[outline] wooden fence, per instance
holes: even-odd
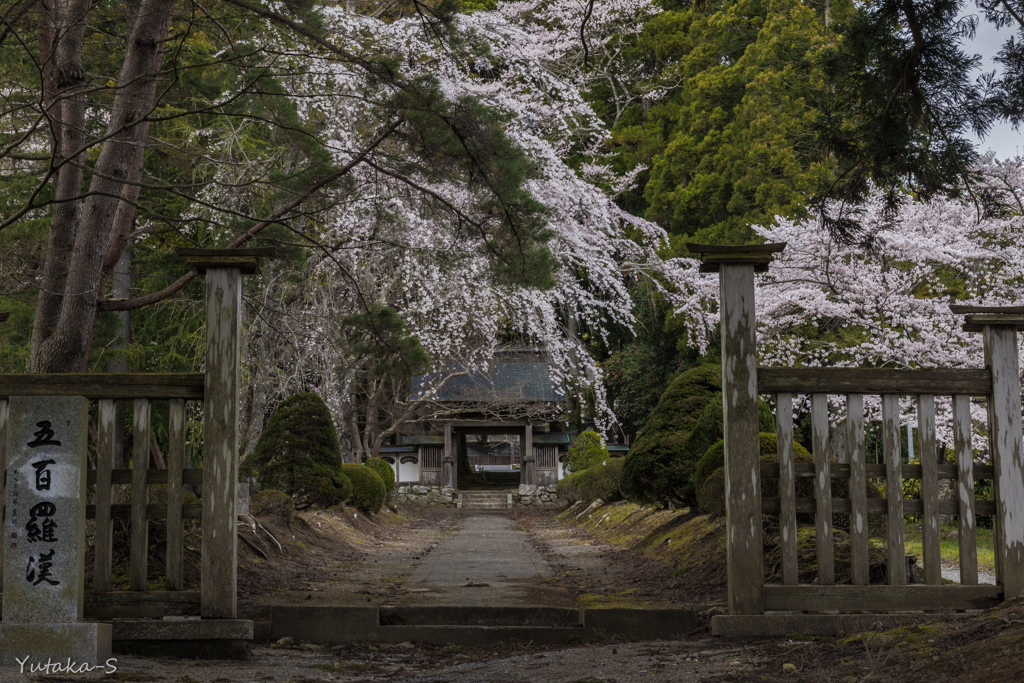
[[[86,506],[86,519],[95,519],[94,591],[85,595],[87,618],[152,617],[193,614],[216,619],[236,619],[237,611],[238,400],[240,385],[241,275],[256,272],[259,257],[273,255],[271,249],[225,250],[178,249],[190,265],[206,275],[206,373],[175,374],[34,374],[0,375],[0,471],[6,470],[6,430],[9,396],[83,396],[95,402],[97,419],[96,468],[87,471],[87,484],[96,486],[93,502]],[[167,533],[165,590],[151,591],[148,582],[148,520],[166,519]],[[130,520],[129,591],[112,591],[112,532],[114,519]],[[184,520],[200,520],[202,534],[200,591],[186,591],[184,583]],[[169,401],[169,444],[165,469],[150,469],[151,420],[153,401]],[[115,402],[131,400],[133,410],[132,469],[115,469],[115,431],[123,427],[115,422]],[[186,402],[203,402],[203,469],[186,469]],[[202,505],[184,505],[184,484],[202,484]],[[115,485],[131,486],[130,504],[113,504],[111,494]],[[166,503],[150,503],[149,487],[166,484]],[[4,484],[0,476],[0,511],[4,508]]]
[[[729,609],[731,615],[756,615],[771,611],[811,612],[957,610],[985,607],[1024,594],[1024,457],[1022,453],[1021,390],[1016,331],[1024,326],[1024,309],[954,307],[954,312],[966,315],[965,329],[984,333],[986,368],[909,371],[826,368],[758,368],[756,364],[756,322],[754,314],[754,272],[766,270],[771,260],[785,245],[728,248],[689,244],[690,250],[702,254],[702,271],[720,273]],[[922,455],[920,464],[903,464],[900,452],[900,396],[915,396]],[[993,515],[997,585],[978,585],[977,520],[978,514]],[[941,574],[940,515],[957,514],[960,584],[944,584]],[[885,518],[887,585],[869,585],[868,515]],[[760,394],[775,400],[778,464],[760,463],[757,403]],[[904,532],[906,515],[921,515],[923,554],[923,584],[907,585]],[[809,396],[813,464],[794,462],[793,400],[796,395]],[[762,523],[763,514],[778,515],[782,585],[765,585]],[[797,514],[814,516],[816,583],[799,584]],[[880,396],[883,464],[868,464],[865,451],[864,396]],[[937,463],[935,397],[950,396],[955,464]],[[850,585],[836,585],[833,521],[835,513],[848,515],[850,538]],[[830,461],[829,395],[845,396],[846,464]],[[975,465],[970,403],[979,398],[987,403],[990,465]],[[993,501],[975,500],[974,482],[992,480]],[[955,482],[956,501],[940,501],[940,480]],[[904,498],[903,480],[920,480],[920,498]],[[761,499],[764,480],[778,480],[778,497]],[[871,479],[884,480],[884,499],[867,496]],[[834,481],[846,480],[840,487],[849,497],[833,498]],[[813,490],[813,497],[797,498],[797,490]],[[813,483],[798,487],[801,478]]]

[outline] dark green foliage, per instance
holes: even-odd
[[[707,450],[698,463],[695,470],[694,481],[695,487],[699,490],[714,470],[724,466],[724,442],[720,440]],[[763,462],[777,463],[777,445],[775,433],[761,432],[759,436],[761,458]],[[813,461],[811,454],[800,443],[794,443],[794,452],[795,462],[808,463]]]
[[[341,471],[341,454],[337,434],[328,408],[316,393],[306,392],[289,397],[281,402],[269,420],[255,448],[242,465],[242,473],[256,478],[262,488],[282,490],[302,504],[334,505],[346,499],[352,487]]]
[[[352,491],[350,502],[357,508],[367,513],[373,514],[379,512],[386,500],[387,490],[383,480],[376,471],[363,465],[355,464],[346,464],[342,466],[342,472],[352,481]]]
[[[971,15],[964,15],[964,3],[958,0],[924,3],[895,0],[871,0],[838,26],[844,38],[822,57],[831,88],[821,93],[821,114],[814,129],[840,166],[828,195],[853,202],[864,199],[872,184],[884,188],[892,209],[898,208],[900,198],[910,189],[918,199],[960,191],[978,156],[968,134],[984,134],[1000,113],[1000,101],[986,78],[973,75],[981,60],[963,47],[966,34],[973,32]],[[857,214],[828,216],[839,232],[857,232]]]
[[[588,504],[599,498],[607,502],[612,502],[623,498],[620,487],[621,475],[626,461],[622,458],[611,458],[603,463],[572,474],[558,482],[556,490],[559,496],[573,502],[582,501]]]
[[[376,303],[370,305],[368,311],[347,316],[342,319],[342,325],[355,354],[372,358],[373,362],[368,373],[368,378],[397,377],[405,378],[421,373],[430,363],[430,357],[422,347],[418,339],[407,333],[404,322],[395,310]]]
[[[430,169],[423,168],[409,155],[403,156],[404,166],[395,169],[404,174],[429,173],[434,176],[448,175],[468,178],[488,189],[476,208],[491,218],[477,223],[467,223],[466,227],[482,239],[495,276],[501,283],[546,289],[552,286],[555,260],[546,244],[553,234],[547,226],[545,208],[527,191],[526,182],[537,174],[533,162],[504,132],[505,120],[494,110],[467,96],[454,101],[447,100],[435,78],[422,77],[394,95],[388,107],[406,122],[394,137],[403,139],[433,164]]]
[[[574,473],[581,472],[608,460],[609,454],[603,438],[594,431],[585,431],[578,435],[568,452],[568,462],[570,471]]]
[[[710,448],[699,461],[694,474],[694,481],[697,491],[697,503],[702,514],[725,514],[724,441],[719,441]],[[761,432],[759,436],[760,457],[762,463],[777,463],[777,438],[775,433]],[[779,493],[777,479],[761,477],[762,497],[777,497]],[[797,498],[813,496],[813,481],[808,479],[797,479]],[[794,443],[794,460],[798,463],[813,463],[812,455],[800,444]]]
[[[622,493],[633,502],[647,503],[677,497],[677,490],[688,485],[688,481],[679,481],[677,477],[670,477],[674,469],[678,475],[677,463],[685,457],[685,444],[700,416],[710,403],[716,400],[721,390],[721,367],[716,365],[707,365],[691,369],[679,376],[665,392],[627,456],[622,479]],[[692,459],[695,464],[699,455]]]
[[[393,491],[396,485],[395,476],[395,471],[388,462],[381,458],[371,458],[366,461],[365,465],[377,473],[381,478],[385,485],[387,494]]]
[[[610,358],[602,364],[610,402],[623,429],[631,433],[642,429],[667,386],[674,364],[675,353],[674,344],[666,349],[667,344],[658,344],[659,339],[643,339],[634,340],[612,354]],[[660,318],[651,325],[657,329],[664,326]]]
[[[726,511],[724,494],[725,486],[725,478],[724,467],[720,466],[708,474],[698,489],[697,498],[697,506],[702,514],[714,516],[724,516]]]
[[[266,489],[253,492],[250,502],[250,511],[252,515],[259,517],[276,517],[286,522],[290,521],[294,512],[294,500],[282,491],[274,489]]]

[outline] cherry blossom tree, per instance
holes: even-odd
[[[950,304],[1020,305],[1024,299],[1024,220],[1019,213],[1006,217],[981,217],[974,203],[940,197],[922,203],[905,196],[898,216],[888,211],[883,193],[874,190],[857,217],[873,237],[870,250],[838,240],[815,219],[795,221],[778,218],[778,225],[754,229],[767,242],[785,242],[788,246],[756,283],[760,364],[767,366],[868,367],[903,369],[948,368],[979,368],[984,366],[981,334],[962,331],[963,318],[950,312]],[[697,345],[707,345],[716,322],[717,276],[696,274],[693,262],[684,264],[689,280],[678,306],[678,313],[690,320]],[[1021,162],[994,165],[1006,178],[1018,177]],[[879,401],[865,400],[869,418],[878,419]],[[940,422],[940,439],[948,439],[949,424]],[[984,419],[984,406],[975,403],[975,419]],[[908,420],[914,416],[909,400],[904,406]],[[837,408],[843,399],[834,397]]]

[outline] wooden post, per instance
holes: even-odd
[[[457,491],[457,468],[453,452],[454,447],[452,429],[451,425],[445,425],[444,430],[444,451],[442,459],[442,487],[450,488]]]
[[[867,505],[866,455],[865,444],[863,394],[847,394],[847,413],[846,426],[847,450],[850,466],[849,492],[851,503],[850,532],[852,584],[866,586],[870,584],[869,571],[869,535]]]
[[[207,300],[206,323],[207,333],[204,426],[201,613],[204,618],[236,618],[237,558],[238,416],[240,363],[241,293],[241,271],[236,268],[209,268],[206,273]]]
[[[204,414],[201,595],[201,617],[206,618],[235,619],[237,615],[237,506],[239,451],[238,421],[239,417],[241,306],[241,274],[257,273],[259,257],[273,255],[274,249],[245,249],[217,250],[178,248],[175,252],[187,258],[187,263],[206,275],[206,360]]]
[[[729,612],[733,615],[764,613],[764,582],[758,405],[755,297],[754,278],[755,270],[766,271],[774,253],[780,252],[785,245],[728,247],[688,244],[687,248],[702,255],[701,272],[719,272],[724,436],[727,570]]]
[[[988,403],[990,448],[994,470],[993,490],[996,506],[994,530],[996,569],[996,583],[1002,586],[1004,601],[1024,595],[1024,442],[1022,432],[1020,366],[1017,344],[1017,329],[1024,329],[1024,308],[951,307],[954,313],[968,313],[964,330],[983,332],[985,361],[992,374],[992,391]]]
[[[886,473],[885,483],[887,506],[887,571],[889,585],[906,585],[905,538],[902,487],[902,465],[900,444],[899,407],[899,396],[895,394],[882,394],[883,414],[883,444]]]
[[[185,412],[185,401],[181,399],[170,400],[169,413],[169,447],[167,459],[168,482],[167,489],[167,515],[166,584],[167,590],[177,591],[183,589],[183,531],[182,514],[183,492],[183,472],[185,457],[186,435]]]
[[[1016,327],[986,325],[984,333],[985,362],[992,371],[993,391],[988,404],[989,417],[990,445],[994,469],[993,489],[996,506],[995,530],[997,583],[1003,586],[1004,599],[1009,600],[1024,595],[1024,455],[1022,449],[1021,395]]]
[[[0,530],[2,530],[6,505],[6,480],[7,459],[6,452],[7,426],[9,411],[9,400],[4,396],[0,401]],[[4,573],[4,555],[5,539],[0,539],[0,595],[3,591]]]
[[[920,443],[920,460],[922,468],[921,497],[923,510],[922,523],[924,576],[926,584],[937,585],[942,584],[941,563],[938,476],[938,464],[935,456],[936,450],[935,412],[934,395],[922,394],[918,398],[918,432]]]
[[[117,410],[117,401],[110,399],[101,399],[98,403],[98,445],[97,452],[95,537],[94,548],[94,591],[99,592],[111,591],[112,551],[112,527],[111,514],[112,492],[112,471],[115,465],[117,442],[116,434],[123,429],[123,425],[116,420]]]
[[[811,412],[813,456],[815,465],[816,539],[817,577],[819,585],[835,585],[831,473],[829,457],[829,421],[827,393],[814,393],[811,398],[812,402]]]
[[[148,591],[148,532],[147,507],[149,499],[148,492],[148,474],[150,462],[150,442],[151,436],[150,423],[151,405],[149,399],[134,399],[134,404],[132,469],[130,571],[130,589],[134,591]]]
[[[780,512],[780,537],[783,585],[798,585],[799,579],[796,510],[795,469],[792,399],[791,393],[778,393],[776,399],[776,418],[777,452],[780,473],[779,482]]]
[[[970,408],[970,396],[959,394],[953,396],[952,404],[954,435],[954,444],[958,473],[957,489],[958,493],[958,527],[960,582],[964,585],[978,585],[977,551],[976,544],[976,517],[973,470],[972,427]]]
[[[524,429],[524,433],[522,447],[522,474],[521,483],[530,486],[536,486],[537,482],[536,464],[533,446],[533,434],[532,423],[528,421]]]

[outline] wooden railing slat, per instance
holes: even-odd
[[[6,398],[0,397],[0,533],[4,530],[4,521],[6,493],[6,471],[7,467],[6,444],[6,436],[9,411],[9,403]],[[3,590],[4,558],[5,539],[0,538],[0,594]]]
[[[109,591],[111,586],[112,556],[112,526],[110,512],[112,489],[112,474],[116,455],[116,430],[122,427],[116,423],[116,402],[111,399],[101,399],[98,403],[98,417],[97,434],[98,438],[96,471],[88,471],[87,484],[91,478],[97,486],[95,498],[97,511],[96,524],[94,574],[94,588],[98,591]]]
[[[978,578],[976,532],[976,508],[981,506],[976,504],[974,492],[972,437],[972,429],[970,409],[970,398],[965,395],[954,395],[952,403],[955,457],[959,473],[959,481],[957,486],[959,559],[961,584],[968,585],[978,585]]]
[[[855,393],[877,395],[890,393],[902,395],[920,394],[949,395],[960,393],[972,395],[988,395],[992,390],[992,375],[988,369],[902,370],[870,368],[758,368],[758,392],[762,394],[790,393],[795,394],[811,394],[815,393],[842,394]]]
[[[886,466],[885,484],[887,505],[887,554],[889,567],[899,566],[902,570],[888,572],[889,585],[904,585],[906,581],[905,572],[902,568],[905,561],[904,520],[900,439],[899,400],[897,394],[886,394],[882,396],[884,458]]]
[[[148,524],[146,516],[146,507],[148,503],[148,485],[147,478],[150,456],[150,400],[144,399],[134,399],[133,448],[131,506],[132,510],[130,534],[131,538],[130,553],[130,588],[134,591],[148,591]]]
[[[832,504],[830,467],[828,447],[829,431],[829,422],[827,394],[817,393],[811,396],[811,415],[813,455],[816,474],[815,480],[816,522],[816,548],[818,585],[835,584]]]
[[[980,609],[994,606],[1001,601],[1002,587],[993,585],[965,586],[954,585],[936,586],[919,584],[900,586],[828,586],[806,585],[795,586],[765,585],[764,590],[765,610],[824,611],[866,611],[895,612],[925,610],[930,611]]]
[[[856,585],[869,585],[869,573],[867,489],[863,394],[848,394],[846,427],[847,447],[849,458],[849,486],[851,506],[850,521],[851,562],[852,582]]]
[[[781,393],[776,396],[776,422],[777,452],[779,472],[779,489],[781,502],[780,525],[780,533],[782,572],[783,583],[787,585],[796,585],[799,581],[796,510],[795,505],[794,446],[792,396],[786,393]]]
[[[158,520],[167,518],[167,505],[163,503],[150,503],[145,508],[145,516],[147,520]],[[133,506],[129,504],[112,504],[111,509],[111,519],[132,520]],[[182,508],[182,518],[189,520],[202,520],[202,504],[184,504]],[[91,504],[86,506],[86,519],[95,519],[96,513],[96,506]]]
[[[922,472],[921,482],[922,518],[922,531],[924,578],[926,584],[935,585],[941,584],[940,519],[938,507],[937,449],[935,427],[935,405],[934,396],[922,393],[918,398],[918,431]]]
[[[183,472],[186,442],[185,401],[180,399],[170,401],[168,430],[169,436],[169,446],[167,460],[167,510],[166,587],[172,591],[183,590],[183,553],[184,533],[181,512],[183,497]]]
[[[21,374],[0,374],[0,396],[84,396],[90,399],[136,399],[165,400],[174,398],[200,400],[204,398],[204,373],[73,373],[43,374],[25,373]]]
[[[133,469],[114,469],[111,473],[111,480],[114,485],[132,485]],[[168,470],[157,469],[151,468],[147,475],[147,481],[149,485],[170,484]],[[181,481],[185,484],[202,484],[203,469],[199,468],[194,469],[183,469],[181,473]],[[87,470],[87,484],[95,484],[97,480],[95,470]]]
[[[956,464],[936,465],[937,479],[942,480],[958,480],[959,472]],[[795,478],[811,478],[816,476],[815,467],[812,463],[794,463]],[[851,477],[850,465],[831,462],[830,471],[832,479],[846,479]],[[901,464],[902,479],[922,479],[921,464]],[[886,475],[886,465],[867,463],[864,468],[868,479],[884,479]],[[974,470],[974,479],[991,480],[994,475],[993,467],[989,465],[975,465]],[[779,472],[778,465],[774,463],[761,463],[762,477],[773,478],[778,477]]]
[[[869,515],[886,515],[888,508],[888,502],[884,499],[868,499],[866,507]],[[812,498],[797,498],[795,503],[796,513],[801,514],[816,514],[816,500]],[[853,512],[850,498],[832,498],[833,514],[847,514]],[[920,499],[903,499],[904,515],[923,515],[923,507]],[[780,498],[762,498],[762,514],[780,514]],[[977,514],[996,514],[996,502],[989,500],[979,500],[975,502]],[[938,508],[940,515],[956,515],[959,510],[957,501],[940,501]]]

